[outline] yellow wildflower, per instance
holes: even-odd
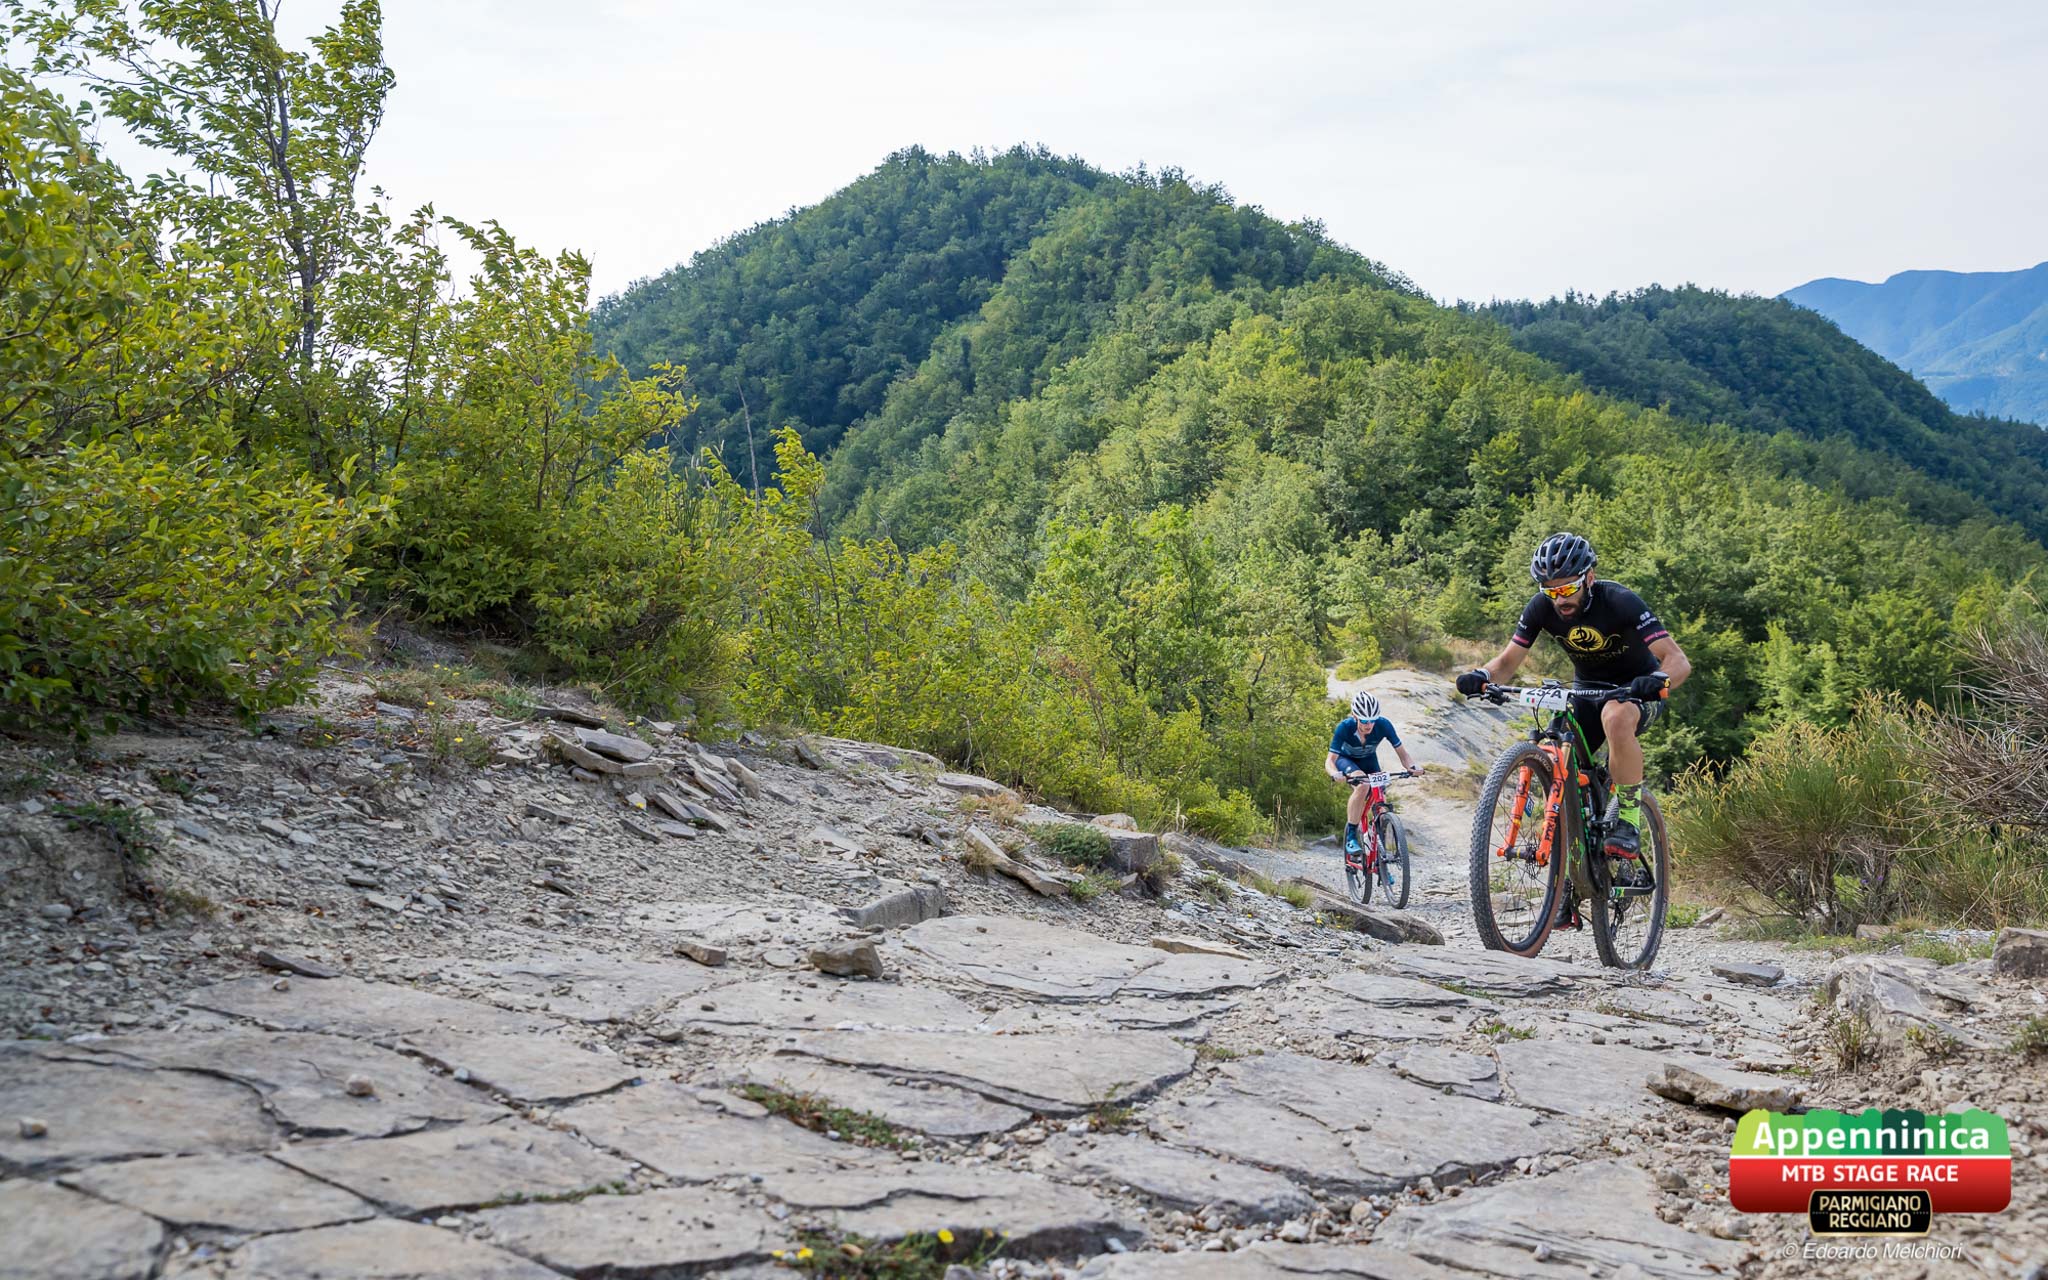
[[[937,1237],[941,1243],[949,1245],[953,1243],[955,1238],[953,1233],[948,1228],[940,1228],[937,1233]]]

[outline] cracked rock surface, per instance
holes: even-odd
[[[0,743],[0,772],[42,771],[37,799],[0,802],[0,1120],[0,1277],[453,1278],[777,1276],[776,1253],[836,1240],[1002,1239],[993,1259],[961,1254],[972,1277],[1365,1278],[1806,1276],[1826,1267],[1779,1257],[1805,1224],[1735,1216],[1725,1201],[1733,1114],[1747,1105],[1988,1107],[2013,1126],[2016,1201],[2007,1214],[1935,1225],[1996,1275],[2048,1258],[2048,1102],[2002,1045],[2048,998],[2032,967],[1822,954],[1674,928],[1652,973],[1603,970],[1586,936],[1560,934],[1536,961],[1479,949],[1463,897],[1470,800],[1452,773],[1398,793],[1415,856],[1412,915],[1441,945],[1390,941],[1203,867],[1239,867],[1343,890],[1333,845],[1227,850],[1192,835],[1110,829],[1144,878],[1085,902],[977,871],[990,846],[1049,886],[1075,878],[1020,825],[1071,819],[911,751],[826,738],[699,743],[669,726],[508,720],[481,703],[461,708],[494,750],[484,768],[391,747],[401,715],[359,677],[330,672],[314,704],[248,728],[201,720],[108,738],[85,764]],[[1501,740],[1492,712],[1451,703],[1436,678],[1391,670],[1371,679],[1427,761],[1460,765]],[[128,806],[157,831],[151,899],[126,895],[120,855],[48,811],[51,800]],[[1858,1018],[1881,1056],[1851,1072],[1831,1066],[1830,1028]],[[882,977],[820,972],[813,952],[872,945]]]

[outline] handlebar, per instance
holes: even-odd
[[[1370,774],[1360,773],[1347,773],[1344,778],[1350,786],[1369,785],[1379,787],[1385,786],[1390,780],[1397,778],[1411,778],[1419,776],[1419,771],[1405,771],[1389,773],[1384,771]]]
[[[1630,686],[1605,687],[1597,689],[1549,684],[1538,687],[1502,685],[1488,683],[1479,696],[1498,705],[1514,702],[1534,709],[1556,711],[1565,710],[1574,697],[1596,705],[1633,696]],[[1660,694],[1660,698],[1669,698],[1668,683]]]

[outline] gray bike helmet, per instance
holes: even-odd
[[[1540,583],[1549,579],[1575,577],[1587,571],[1597,563],[1597,556],[1587,538],[1568,532],[1559,532],[1546,539],[1539,547],[1532,558],[1530,569],[1531,577]]]
[[[1370,693],[1361,691],[1351,701],[1351,710],[1353,717],[1363,720],[1378,718],[1382,706],[1377,697]]]

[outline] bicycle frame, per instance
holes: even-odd
[[[1531,730],[1531,739],[1550,758],[1555,784],[1547,795],[1535,857],[1536,866],[1547,866],[1550,858],[1562,848],[1567,856],[1566,873],[1576,894],[1583,898],[1597,892],[1591,872],[1593,832],[1584,815],[1601,812],[1600,785],[1606,770],[1585,751],[1585,734],[1568,702],[1556,708],[1548,722]],[[1526,769],[1518,782],[1509,833],[1495,854],[1506,858],[1519,837],[1532,777]]]

